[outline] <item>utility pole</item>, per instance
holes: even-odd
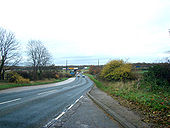
[[[67,59],[66,61],[66,74],[67,72]]]
[[[98,68],[99,66],[99,58],[98,60]]]

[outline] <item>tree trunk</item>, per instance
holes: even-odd
[[[5,59],[3,55],[2,58],[0,68],[0,80],[3,80],[4,78],[4,71],[3,70]]]
[[[2,80],[6,79],[5,78],[5,70],[3,68],[2,75]]]

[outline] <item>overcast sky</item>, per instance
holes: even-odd
[[[154,62],[159,60],[168,56],[167,51],[170,51],[170,36],[168,32],[170,28],[170,0],[0,0],[0,26],[6,29],[8,29],[14,32],[17,38],[22,44],[23,54],[26,49],[25,47],[29,39],[41,40],[48,49],[53,57],[53,63],[57,65],[64,65],[67,58],[69,64],[97,64],[99,58],[100,64],[104,64],[112,59],[128,59],[129,62]]]

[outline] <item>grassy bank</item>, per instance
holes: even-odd
[[[91,75],[87,75],[95,82],[96,86],[110,95],[114,97],[118,97],[121,101],[125,100],[127,101],[125,106],[131,107],[139,109],[145,116],[145,119],[142,119],[146,122],[156,123],[158,125],[164,127],[168,126],[169,110],[169,101],[170,97],[168,92],[148,92],[141,89],[138,89],[138,83],[135,81],[125,82],[127,83],[121,82],[106,82],[100,81],[96,79]],[[128,102],[128,106],[127,104]]]
[[[67,78],[60,78],[62,79],[59,79],[55,80],[57,79],[46,80],[32,81],[31,83],[25,84],[18,84],[10,83],[2,81],[0,83],[0,90],[11,88],[18,87],[29,86],[42,85],[47,84],[60,82],[69,79]]]

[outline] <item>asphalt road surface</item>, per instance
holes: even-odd
[[[86,95],[84,95],[84,96],[80,98],[79,102],[78,102],[70,109],[60,118],[53,123],[49,128],[122,128],[120,125],[120,124],[107,114],[101,109]]]
[[[71,82],[64,82],[61,84],[53,83],[55,84],[37,86],[31,87],[16,88],[2,91],[0,91],[0,128],[35,128],[42,127],[48,123],[51,120],[58,117],[62,112],[69,108],[69,106],[75,103],[77,99],[78,99],[83,95],[90,89],[93,84],[91,80],[90,79],[86,77],[86,78],[79,77],[74,80],[73,77]]]

